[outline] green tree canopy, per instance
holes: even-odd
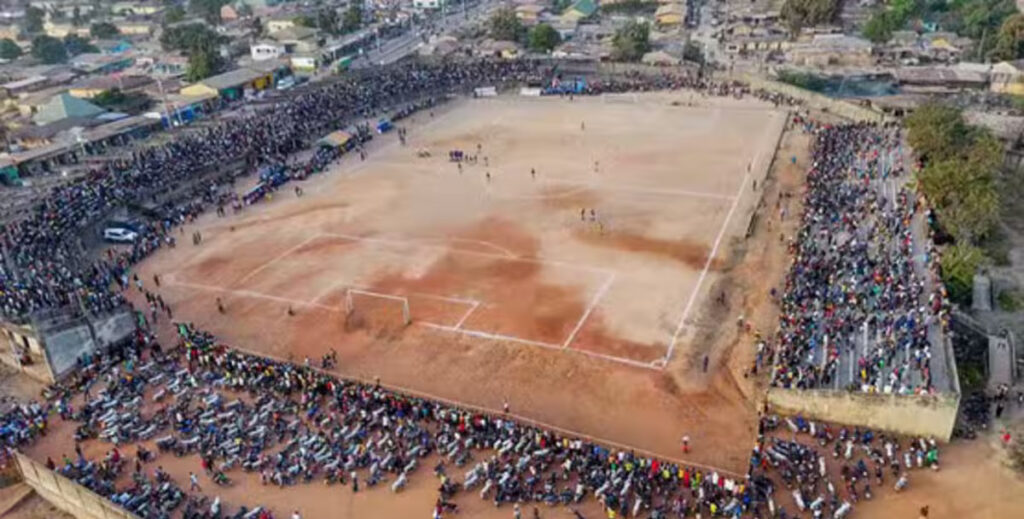
[[[199,81],[220,72],[223,67],[223,61],[215,49],[205,48],[201,48],[190,51],[186,72],[186,80],[192,82]]]
[[[837,0],[786,0],[781,10],[780,14],[787,24],[794,35],[803,28],[823,24],[831,23],[838,15],[840,7]]]
[[[491,17],[488,24],[490,36],[496,40],[507,41],[518,41],[522,33],[523,28],[513,9],[504,7],[497,10]]]
[[[614,33],[613,42],[613,58],[620,61],[637,61],[641,59],[643,55],[650,50],[649,35],[649,24],[631,20]]]
[[[165,12],[163,18],[164,24],[172,24],[180,22],[185,19],[186,13],[184,9],[179,5],[175,5],[168,8]]]
[[[973,277],[979,267],[986,263],[984,252],[979,248],[970,244],[958,243],[943,250],[940,261],[941,277],[948,291],[950,298],[957,303],[966,304],[970,302],[972,293]]]
[[[1016,14],[1005,18],[996,37],[993,49],[990,51],[989,56],[992,60],[998,61],[1003,60],[1014,60],[1024,58],[1024,14]]]
[[[161,36],[160,43],[165,50],[173,50],[190,51],[196,49],[216,49],[224,39],[221,35],[201,23],[190,23],[166,29]]]
[[[112,39],[116,38],[120,35],[120,31],[116,25],[108,22],[99,22],[90,26],[90,34],[93,38],[100,39]]]
[[[189,12],[204,19],[209,23],[216,25],[222,22],[220,12],[221,8],[228,3],[228,0],[188,0],[188,6]]]
[[[67,34],[63,41],[66,51],[69,56],[76,56],[85,53],[95,53],[100,50],[87,39],[77,35],[78,34]]]
[[[920,188],[934,208],[942,227],[960,243],[973,244],[988,236],[997,223],[1000,203],[996,180],[1003,156],[1003,145],[988,131],[968,125],[956,108],[937,104],[929,104],[921,107],[906,119],[909,143],[926,162],[925,167],[918,174]]]
[[[23,29],[28,34],[36,34],[42,32],[44,23],[45,13],[42,9],[33,6],[29,6],[26,10],[25,16],[23,20]]]
[[[33,38],[31,52],[32,56],[47,64],[63,63],[69,58],[64,43],[55,38],[44,35],[40,35]]]
[[[541,52],[549,52],[557,46],[561,41],[561,35],[550,25],[542,23],[532,28],[528,34],[528,45],[530,49]]]
[[[9,38],[0,39],[0,59],[12,60],[21,56],[23,52],[16,42]]]
[[[114,111],[132,114],[138,114],[148,109],[153,103],[152,99],[144,93],[140,92],[134,92],[126,93],[116,88],[108,90],[106,90],[89,100],[94,104]]]
[[[359,29],[362,25],[363,17],[363,11],[361,5],[357,3],[352,3],[350,7],[344,12],[342,20],[342,32],[352,32]]]

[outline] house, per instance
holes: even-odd
[[[188,62],[187,56],[173,55],[162,55],[153,65],[152,70],[152,74],[156,76],[175,77],[181,76],[186,73]]]
[[[295,72],[310,73],[314,73],[319,67],[320,61],[316,55],[306,54],[297,54],[295,55],[291,55],[289,62],[291,67]]]
[[[268,33],[272,34],[279,31],[296,27],[293,15],[289,15],[276,17],[270,19],[265,22],[265,28]]]
[[[124,40],[97,40],[92,43],[99,49],[102,54],[122,54],[131,50],[134,48],[130,41]]]
[[[68,35],[73,34],[84,37],[89,37],[89,26],[85,25],[80,26],[76,26],[70,23],[55,23],[49,20],[45,20],[43,26],[44,34],[55,38],[62,39]]]
[[[108,74],[121,71],[130,67],[134,64],[134,56],[126,54],[105,55],[101,53],[83,53],[71,59],[71,64],[74,69],[87,74]]]
[[[45,125],[68,118],[91,119],[105,112],[105,110],[89,102],[75,97],[65,92],[52,97],[48,102],[41,106],[32,118],[33,122],[38,125]]]
[[[518,45],[514,42],[489,39],[480,43],[476,48],[477,54],[481,56],[491,56],[500,57],[508,59],[513,59],[518,57],[519,49]]]
[[[135,1],[114,2],[110,8],[110,12],[115,15],[125,16],[140,15],[150,16],[158,13],[163,10],[163,5],[158,1],[141,2]]]
[[[430,9],[440,9],[444,4],[447,0],[413,0],[412,4],[414,8],[427,10]]]
[[[933,92],[935,89],[958,90],[966,88],[985,88],[989,82],[988,66],[983,64],[976,64],[979,66],[942,66],[902,67],[896,68],[892,73],[899,84],[905,87],[928,89]]]
[[[515,8],[516,16],[524,26],[532,26],[538,24],[541,15],[544,11],[545,7],[535,3],[519,4]]]
[[[316,51],[323,45],[324,41],[317,30],[306,27],[296,26],[271,33],[270,37],[283,45],[286,53],[311,53]]]
[[[990,90],[996,93],[1016,95],[1024,95],[1024,60],[1015,60],[1013,61],[1003,61],[992,66],[990,78]]]
[[[220,16],[223,21],[228,22],[234,21],[239,19],[239,14],[236,8],[230,4],[226,4],[221,7],[220,12]]]
[[[594,0],[577,0],[563,12],[561,17],[577,21],[588,18],[595,14],[597,11],[598,7]]]
[[[756,34],[750,34],[729,39],[725,47],[726,54],[748,56],[753,55],[787,51],[791,45],[789,38],[785,34],[779,33],[771,33],[757,28]]]
[[[788,59],[796,65],[824,67],[838,65],[864,67],[871,66],[875,63],[872,43],[862,38],[840,34],[816,34],[808,41],[799,42],[791,46],[787,53]]]
[[[26,78],[10,82],[0,85],[0,89],[6,98],[12,98],[20,95],[38,91],[45,88],[51,84],[48,78],[44,76],[31,76]]]
[[[185,87],[181,89],[181,95],[189,97],[202,97],[214,95],[226,100],[233,100],[242,98],[247,92],[269,88],[273,83],[273,75],[267,73],[246,68],[241,68],[210,77]]]
[[[677,27],[683,24],[686,14],[686,7],[680,3],[667,3],[659,6],[655,13],[655,22],[661,27]]]
[[[118,20],[114,22],[122,35],[129,36],[139,36],[148,37],[152,35],[155,29],[155,25],[151,22],[131,20]]]
[[[147,76],[120,76],[109,75],[105,76],[89,77],[74,83],[68,89],[68,93],[76,98],[85,99],[90,99],[108,90],[117,89],[123,92],[130,92],[144,89],[147,86],[154,83],[153,79]]]
[[[22,30],[20,24],[12,22],[5,22],[0,24],[0,38],[7,38],[15,41],[19,40],[22,35]]]
[[[261,61],[279,58],[281,56],[287,53],[286,45],[276,42],[259,42],[251,45],[250,48],[250,56],[253,61]]]

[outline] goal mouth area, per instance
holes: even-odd
[[[392,313],[400,318],[398,322],[404,328],[412,323],[409,301],[408,297],[348,287],[345,291],[345,312],[347,322],[365,324],[367,318],[374,318],[386,322],[390,320],[394,325],[394,317],[390,318],[386,315]]]

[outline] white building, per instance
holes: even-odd
[[[285,54],[286,50],[285,45],[279,43],[261,42],[250,46],[250,53],[253,61],[261,61],[275,59]]]
[[[413,0],[413,7],[419,9],[440,9],[446,0]]]

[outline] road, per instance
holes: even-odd
[[[453,5],[449,11],[432,15],[426,22],[413,25],[399,36],[379,42],[379,47],[371,50],[364,54],[353,66],[357,68],[391,64],[417,51],[431,36],[454,32],[460,28],[483,20],[493,8],[497,7],[501,2],[494,0],[474,0],[467,2]]]

